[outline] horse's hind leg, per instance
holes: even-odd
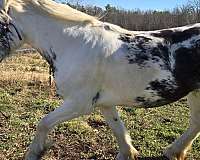
[[[186,154],[192,145],[193,141],[197,138],[200,133],[200,91],[194,91],[188,95],[188,103],[191,110],[190,125],[188,129],[178,140],[173,143],[173,145],[166,150],[165,154],[169,159],[182,160],[186,159]]]
[[[75,104],[74,101],[65,101],[63,105],[54,111],[50,113],[40,121],[39,125],[38,125],[36,134],[32,143],[29,148],[29,150],[26,155],[25,159],[28,160],[40,160],[47,146],[46,145],[47,136],[49,131],[56,125],[62,122],[78,117],[81,115],[86,114],[83,109],[82,106],[78,105],[75,101]]]
[[[113,132],[117,139],[119,146],[120,152],[118,155],[117,159],[120,160],[135,160],[138,154],[137,150],[133,147],[131,143],[131,139],[129,135],[120,118],[116,109],[116,107],[102,107],[100,109],[105,118],[107,122],[111,128]]]

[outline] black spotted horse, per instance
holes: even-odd
[[[118,160],[133,160],[137,158],[138,153],[136,149],[132,146],[131,139],[119,116],[115,106],[124,106],[157,107],[177,101],[186,96],[188,97],[188,103],[191,111],[190,124],[186,132],[170,146],[164,153],[165,157],[172,160],[185,160],[187,151],[200,132],[200,24],[196,24],[177,28],[146,32],[141,32],[129,31],[112,24],[102,22],[95,18],[63,4],[59,4],[51,0],[0,0],[0,60],[15,53],[14,51],[19,48],[22,44],[27,43],[36,48],[52,68],[58,93],[63,97],[63,103],[56,109],[44,117],[40,122],[37,128],[36,134],[25,157],[26,160],[40,160],[47,146],[47,136],[50,130],[60,123],[92,112],[94,108],[98,107],[101,111],[117,139],[119,148]]]

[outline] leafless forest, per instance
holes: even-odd
[[[200,0],[189,0],[185,5],[179,6],[176,7],[169,10],[163,11],[157,11],[151,10],[143,11],[139,9],[127,10],[122,9],[114,7],[113,6],[109,4],[105,6],[105,10],[99,7],[91,6],[83,6],[80,0],[72,0],[70,1],[66,1],[67,4],[77,9],[87,13],[94,16],[101,17],[102,22],[103,21],[110,22],[124,27],[130,30],[153,30],[174,27],[181,26],[195,23],[200,22]]]

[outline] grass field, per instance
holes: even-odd
[[[19,160],[23,159],[24,154],[34,135],[36,129],[36,125],[43,116],[56,108],[62,100],[58,99],[55,95],[55,91],[53,86],[49,86],[48,79],[48,66],[41,58],[38,54],[25,55],[24,53],[8,59],[0,65],[1,70],[0,75],[0,160]],[[132,137],[134,146],[139,150],[144,160],[146,159],[152,160],[161,155],[163,150],[185,131],[188,125],[189,110],[186,104],[186,100],[183,99],[178,102],[161,108],[151,109],[119,108],[119,111]],[[55,130],[51,132],[50,136],[55,142],[44,158],[46,160],[74,160],[84,159],[105,160],[103,159],[111,160],[116,158],[118,148],[115,139],[112,135],[102,116],[97,109],[92,115],[79,118],[62,124],[55,128]],[[193,149],[188,156],[188,160],[200,160],[200,138],[193,144]]]

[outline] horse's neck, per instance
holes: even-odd
[[[23,29],[27,38],[28,43],[32,45],[34,47],[43,51],[55,45],[61,46],[64,44],[62,44],[66,38],[67,36],[63,34],[64,24],[60,22],[59,23],[51,18],[46,17],[42,16],[36,14],[35,16],[32,16],[28,19],[26,19],[25,18],[23,26],[24,25]]]

